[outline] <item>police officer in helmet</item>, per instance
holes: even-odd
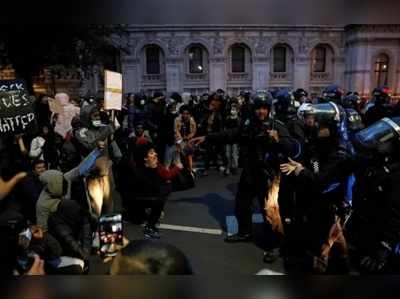
[[[243,167],[235,200],[235,214],[238,221],[238,226],[239,230],[236,234],[226,237],[225,241],[230,243],[241,242],[248,242],[252,240],[252,199],[257,198],[259,205],[264,213],[265,198],[268,191],[268,185],[279,173],[279,162],[285,157],[293,155],[295,144],[284,124],[278,120],[274,120],[270,118],[271,105],[272,100],[268,93],[258,92],[253,98],[253,111],[251,116],[243,120],[241,124],[238,128],[202,137],[195,138],[192,142],[194,144],[199,144],[203,142],[218,143],[226,143],[239,142],[240,148],[240,153]],[[274,243],[271,247],[276,246]]]
[[[321,103],[328,102],[333,102],[337,104],[341,104],[342,100],[343,92],[341,88],[339,86],[335,85],[330,85],[325,88],[322,93],[322,97],[320,100]]]
[[[288,163],[283,163],[280,168],[283,174],[294,178],[296,191],[296,205],[295,218],[291,220],[296,222],[296,239],[291,241],[289,253],[292,257],[301,258],[302,271],[310,271],[318,273],[326,273],[330,267],[336,266],[337,274],[348,273],[348,253],[346,241],[342,231],[348,206],[346,202],[346,194],[349,176],[352,172],[352,165],[351,156],[341,142],[340,122],[346,116],[334,102],[306,106],[304,110],[299,112],[308,123],[311,132],[316,132],[316,136],[310,137],[301,162],[290,159]],[[336,249],[338,253],[334,258],[331,253],[332,248]]]
[[[364,119],[364,123],[366,127],[367,127],[385,117],[390,117],[390,110],[389,106],[391,95],[391,91],[388,87],[384,86],[380,87],[374,89],[372,94],[373,96],[373,105],[365,112]]]
[[[354,212],[354,223],[352,232],[356,238],[354,240],[358,250],[359,262],[361,272],[371,274],[384,273],[399,274],[400,240],[400,184],[400,160],[399,156],[400,146],[400,116],[391,118],[384,118],[356,134],[354,144],[357,154],[356,183],[354,187],[354,198],[353,202]]]

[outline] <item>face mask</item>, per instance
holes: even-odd
[[[101,120],[93,120],[92,123],[93,126],[96,127],[100,127],[102,123],[101,124]]]
[[[140,103],[140,105],[145,105],[145,101],[143,100],[141,100]]]

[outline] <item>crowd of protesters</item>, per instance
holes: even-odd
[[[18,135],[0,136],[0,226],[7,245],[0,251],[6,267],[21,274],[42,272],[59,274],[87,272],[100,216],[115,213],[114,192],[121,194],[124,219],[144,224],[144,236],[148,239],[160,239],[158,227],[168,196],[174,191],[192,188],[196,179],[208,175],[212,166],[226,176],[241,173],[235,207],[239,233],[226,237],[228,243],[252,241],[252,200],[256,197],[264,216],[268,246],[264,258],[264,262],[274,262],[278,252],[284,259],[287,270],[304,273],[349,273],[349,259],[355,256],[360,271],[367,273],[397,273],[400,251],[400,202],[397,197],[400,159],[397,154],[400,144],[400,104],[391,98],[388,87],[376,88],[370,100],[363,100],[356,92],[344,94],[338,86],[328,86],[320,97],[311,98],[302,88],[292,92],[285,89],[267,91],[245,92],[230,97],[222,90],[200,96],[173,93],[167,97],[158,91],[150,96],[143,93],[127,94],[122,107],[112,118],[110,112],[105,110],[103,98],[71,99],[66,93],[58,93],[54,97],[40,96],[36,103],[37,131]],[[183,272],[192,273],[188,262],[175,248],[165,247],[187,263]],[[57,101],[59,113],[52,111],[50,101]],[[117,272],[127,266],[113,266],[111,272]]]

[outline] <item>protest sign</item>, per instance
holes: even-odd
[[[63,109],[62,110],[62,105],[61,107],[60,102],[52,98],[48,98],[49,107],[50,111],[57,114],[61,114]]]
[[[33,100],[29,95],[26,89],[26,86],[23,80],[0,80],[0,134],[18,134],[23,133],[34,128],[36,124],[33,106]]]
[[[105,90],[104,102],[104,106],[105,110],[121,110],[122,106],[122,74],[115,72],[105,70],[105,85],[104,92]]]

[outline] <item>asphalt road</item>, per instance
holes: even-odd
[[[234,199],[239,175],[225,177],[217,171],[210,171],[210,176],[199,178],[196,182],[196,187],[190,190],[172,193],[166,205],[164,217],[161,221],[162,227],[167,225],[168,229],[161,228],[162,235],[161,240],[174,245],[182,250],[188,257],[196,274],[204,275],[209,274],[219,275],[224,274],[254,274],[263,269],[268,269],[278,272],[284,272],[281,258],[272,264],[264,264],[262,260],[263,254],[262,225],[254,223],[254,230],[256,235],[254,243],[227,244],[223,240],[227,232],[226,216],[233,216]],[[131,241],[143,238],[142,227],[128,222],[124,222],[124,234]],[[106,274],[109,266],[101,263],[99,257],[92,257],[90,274]]]

